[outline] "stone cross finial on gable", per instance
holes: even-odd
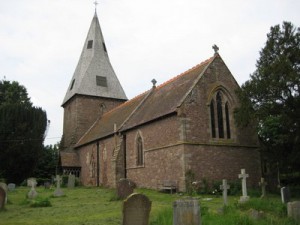
[[[156,86],[157,81],[155,79],[151,79],[153,80],[151,81],[153,85],[153,87],[157,87]]]
[[[219,49],[219,47],[215,44],[211,47],[214,49],[216,55],[218,53]]]

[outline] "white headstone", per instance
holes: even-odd
[[[289,202],[287,205],[288,217],[289,217],[293,218],[297,223],[298,221],[300,225],[300,201],[295,201],[293,202]]]
[[[31,199],[36,198],[38,194],[36,190],[35,191],[35,187],[37,184],[36,180],[32,180],[28,183],[31,185],[31,189],[28,193],[27,195],[29,199],[30,197]]]
[[[238,175],[239,178],[242,179],[242,196],[240,198],[239,202],[241,203],[245,202],[249,200],[249,196],[247,194],[247,189],[246,180],[249,176],[250,175],[246,174],[245,169],[241,169],[241,174]]]
[[[222,185],[220,185],[220,189],[222,190],[223,194],[222,193],[223,197],[223,201],[225,206],[229,205],[228,204],[227,195],[227,190],[231,188],[230,187],[227,183],[227,181],[228,180],[224,179],[223,178]]]
[[[261,186],[262,192],[261,198],[264,198],[266,195],[266,188],[267,182],[265,182],[264,178],[261,178],[261,181],[259,183],[260,188]]]

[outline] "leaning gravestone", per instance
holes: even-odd
[[[27,180],[27,185],[28,183],[31,187],[30,191],[27,193],[27,197],[30,198],[36,198],[38,194],[35,189],[35,188],[37,184],[36,180],[34,179],[31,179]]]
[[[128,196],[132,194],[136,185],[134,182],[129,179],[123,178],[121,178],[117,184],[117,194],[118,198],[123,199],[127,198]]]
[[[56,175],[55,182],[56,180],[56,185],[57,185],[55,190],[53,194],[53,196],[58,197],[63,196],[64,194],[60,187],[62,180],[62,178],[58,175]]]
[[[178,200],[173,203],[173,225],[201,225],[201,217],[199,205],[199,201],[196,199],[190,198],[192,199],[184,199]]]
[[[240,198],[239,202],[242,203],[243,203],[249,200],[249,196],[247,194],[247,189],[246,180],[249,176],[250,175],[246,174],[245,169],[241,169],[241,174],[238,175],[239,178],[242,179],[242,196]]]
[[[288,217],[289,217],[293,218],[297,223],[298,221],[300,225],[300,201],[295,201],[293,202],[289,202],[287,205]]]
[[[3,208],[4,210],[4,207],[6,203],[6,198],[7,196],[5,191],[0,185],[0,212]]]
[[[5,205],[7,203],[7,199],[8,185],[7,187],[6,183],[0,182],[0,188],[1,186],[4,191],[5,191],[6,195],[5,200]]]
[[[68,179],[68,183],[67,187],[70,188],[74,188],[75,186],[75,175],[69,174]]]
[[[123,221],[122,225],[148,225],[149,221],[149,216],[151,209],[151,201],[146,196],[142,194],[138,194],[134,193],[129,196],[128,197],[123,203]]]
[[[11,184],[8,184],[8,190],[10,191],[14,191],[16,187],[17,186],[13,183],[9,183]]]
[[[288,187],[282,187],[281,190],[281,195],[282,203],[288,203],[290,200],[290,191]]]
[[[227,183],[227,181],[228,180],[224,179],[223,178],[222,185],[220,185],[220,189],[222,190],[223,200],[224,205],[226,206],[228,205],[227,194],[227,190],[231,188],[230,187]]]

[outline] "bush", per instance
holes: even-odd
[[[52,205],[49,199],[47,198],[38,198],[34,200],[31,200],[29,206],[32,207],[51,207]]]

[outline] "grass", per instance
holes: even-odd
[[[122,201],[115,198],[115,191],[111,189],[97,188],[89,188],[83,187],[71,189],[63,189],[65,197],[52,197],[54,190],[38,188],[38,198],[34,200],[30,200],[26,198],[26,194],[30,189],[22,187],[8,194],[9,201],[4,210],[0,212],[0,225],[16,225],[20,224],[25,225],[33,224],[46,225],[58,224],[63,225],[90,225],[94,224],[109,225],[117,225],[121,224],[122,212]],[[195,196],[199,198],[203,225],[288,225],[296,225],[296,223],[286,217],[286,206],[281,203],[279,196],[273,196],[266,199],[251,198],[250,201],[242,205],[238,204],[238,197],[229,197],[229,206],[223,209],[222,204],[222,198],[213,196]],[[144,194],[152,201],[152,207],[150,215],[150,225],[172,225],[173,214],[172,209],[172,203],[176,200],[187,196],[176,194],[170,195],[151,190],[143,189],[137,189],[136,192]],[[260,219],[253,219],[248,213],[253,209],[264,212],[264,217]]]

